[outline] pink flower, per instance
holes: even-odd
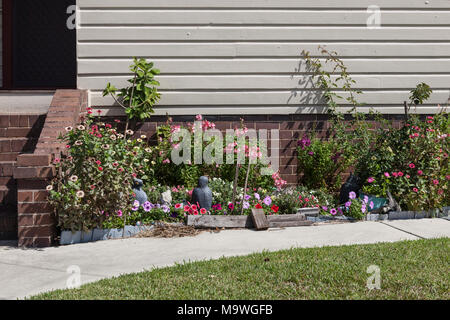
[[[162,162],[165,164],[169,164],[170,162],[170,160],[168,159],[166,159]]]
[[[403,172],[398,172],[398,176],[401,177],[404,175]]]
[[[176,204],[175,205],[175,209],[180,209],[182,206],[182,204],[180,203]]]
[[[200,209],[200,213],[203,215],[207,213],[207,210],[205,208],[201,208],[203,209]]]
[[[422,174],[423,176],[423,171],[422,170],[418,170],[417,174],[421,176]]]
[[[196,120],[199,121],[203,120],[203,119],[202,115],[198,114],[196,117]]]
[[[101,161],[97,160],[96,163],[97,165],[101,165]]]
[[[412,170],[413,169],[415,168],[415,164],[414,163],[410,163],[409,166]]]
[[[439,189],[438,192],[439,195],[441,195],[445,192],[441,189]]]
[[[397,178],[398,174],[397,172],[393,172],[392,174],[395,178],[396,176]]]
[[[384,176],[388,178],[390,177],[390,174],[387,172],[386,173],[385,171]]]
[[[413,191],[417,193],[418,191],[418,189],[417,188],[413,188]]]
[[[376,180],[372,177],[370,177],[367,179],[368,183],[372,183]]]
[[[119,217],[122,217],[123,213],[120,209],[117,213],[118,218]]]
[[[406,175],[406,178],[409,179],[410,177],[410,175]]]
[[[439,183],[439,182],[436,178],[434,181],[433,179],[433,184],[436,185],[440,184]]]

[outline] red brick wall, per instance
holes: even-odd
[[[280,172],[282,177],[291,185],[297,184],[299,180],[297,172],[297,141],[314,129],[319,137],[326,137],[327,131],[331,126],[328,115],[305,114],[307,115],[254,115],[242,116],[238,115],[234,116],[204,116],[204,118],[215,123],[216,128],[224,132],[228,129],[240,128],[240,119],[243,118],[247,127],[254,129],[265,129],[269,130],[274,129],[279,130],[280,144],[279,154],[280,158]],[[154,136],[156,132],[156,127],[165,124],[167,119],[166,117],[154,116],[148,122],[135,124],[132,128],[136,131],[135,137],[145,134],[149,137],[153,137],[152,141],[155,142]],[[190,116],[172,116],[173,124],[184,124],[195,121],[195,115]],[[386,115],[386,118],[398,124],[404,120],[404,115]],[[113,118],[105,117],[106,122],[114,123]],[[125,118],[119,118],[123,123]],[[270,147],[270,139],[268,142]]]

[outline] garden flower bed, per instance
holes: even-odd
[[[145,121],[153,111],[153,106],[159,99],[154,76],[160,72],[143,59],[136,59],[131,69],[136,76],[128,82],[137,85],[119,90],[109,84],[104,94],[111,94],[124,109],[127,116],[126,124],[117,119],[106,124],[94,116],[93,108],[87,108],[86,115],[78,126],[66,128],[67,133],[59,138],[66,144],[66,152],[54,161],[58,175],[48,187],[50,204],[55,208],[60,229],[65,230],[61,236],[61,244],[101,240],[134,235],[158,222],[183,223],[199,227],[253,227],[250,215],[255,208],[265,214],[270,227],[293,225],[310,225],[315,222],[411,219],[448,216],[450,171],[448,159],[449,147],[450,120],[444,108],[436,115],[423,118],[406,114],[404,125],[398,129],[374,112],[369,116],[353,111],[345,115],[336,112],[337,103],[331,91],[327,95],[332,122],[327,139],[321,138],[314,132],[299,132],[301,139],[297,142],[299,185],[288,187],[279,170],[272,167],[268,154],[268,139],[250,138],[255,132],[248,128],[243,120],[233,130],[227,130],[225,139],[214,123],[197,114],[193,123],[175,124],[169,116],[165,124],[157,127],[155,137],[137,136],[135,119]],[[208,199],[213,203],[203,207],[198,203],[192,203],[194,189],[201,176],[209,177]],[[432,92],[425,84],[420,84],[412,92],[410,105],[423,103]],[[339,87],[328,76],[319,81],[322,90]],[[351,91],[351,79],[343,67],[341,80],[347,83],[344,91]],[[343,185],[342,176],[353,169],[355,174]],[[323,66],[306,57],[309,65],[319,69]],[[342,63],[332,54],[327,62],[336,62],[341,69]],[[137,178],[143,181],[138,190],[134,184]],[[319,79],[325,73],[313,70]],[[359,106],[354,97],[349,103]],[[385,199],[391,194],[389,204]]]

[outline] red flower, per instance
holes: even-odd
[[[103,171],[103,167],[98,167],[98,169],[99,171]]]
[[[261,203],[260,205],[259,203],[254,207],[257,209],[262,209]]]
[[[274,205],[273,204],[272,208],[271,208],[274,213],[278,213],[279,209],[279,207]]]
[[[204,208],[203,207],[200,211],[201,214],[203,215],[207,213],[207,210]]]
[[[228,206],[228,207],[230,210],[234,210],[235,207],[234,207],[233,203],[230,203]]]
[[[197,205],[193,205],[191,206],[194,211],[198,209]]]
[[[413,169],[415,168],[415,164],[411,163],[410,162],[409,166],[412,170]]]

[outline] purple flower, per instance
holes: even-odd
[[[322,206],[322,208],[324,211],[328,211],[328,207],[324,206]]]
[[[348,208],[351,206],[352,202],[350,201],[349,201],[345,203],[345,207]]]
[[[356,199],[356,193],[352,191],[352,192],[349,193],[349,198],[353,200],[354,199]]]
[[[363,204],[361,208],[362,213],[365,213],[367,208],[366,209],[366,204]]]
[[[373,209],[374,208],[374,204],[372,200],[369,204],[370,209]]]
[[[249,209],[250,207],[250,206],[249,202],[245,201],[243,203],[243,208],[245,209]]]
[[[254,196],[257,200],[260,200],[260,195],[257,193],[255,193]]]
[[[143,206],[145,212],[147,212],[151,211],[152,207],[153,209],[153,204],[152,204],[148,201],[144,203]]]
[[[367,204],[369,200],[369,198],[366,194],[366,196],[364,196],[364,203]]]
[[[315,153],[311,151],[307,153],[309,154],[307,155],[313,156],[314,154]]]
[[[337,210],[333,208],[333,209],[330,210],[330,214],[332,215],[336,215],[337,214]]]
[[[263,200],[264,204],[267,204],[265,205],[270,206],[272,202],[272,200],[270,196],[268,196]]]
[[[311,140],[306,136],[305,136],[300,140],[298,142],[298,147],[299,145],[302,149],[303,151],[307,146],[308,148],[311,144]]]
[[[247,201],[249,201],[251,197],[250,195],[245,195],[244,199]]]
[[[162,205],[161,207],[163,211],[163,212],[167,213],[170,212],[170,208],[166,205]]]

